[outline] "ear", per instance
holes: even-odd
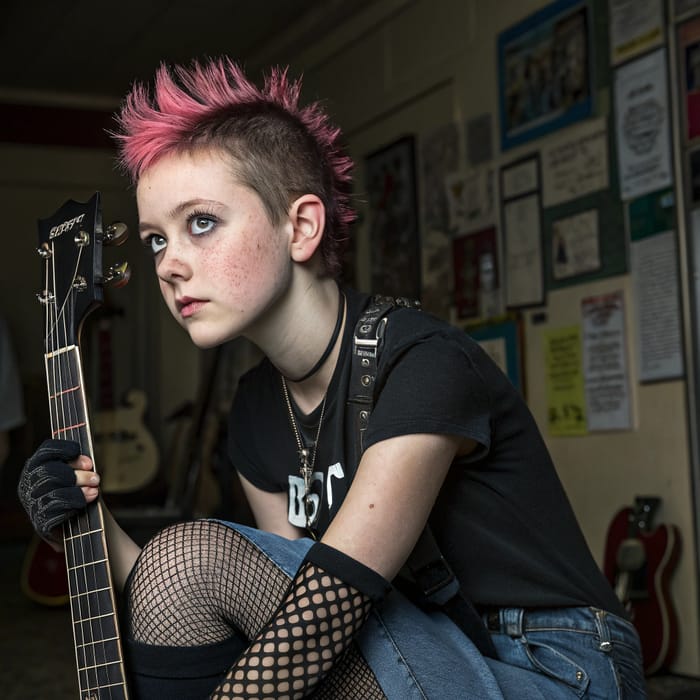
[[[294,201],[289,210],[289,219],[293,228],[293,233],[291,241],[291,258],[297,262],[306,262],[313,256],[321,242],[325,226],[325,207],[318,196],[306,193]]]

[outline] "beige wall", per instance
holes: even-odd
[[[635,354],[630,339],[634,338],[633,289],[628,274],[552,292],[544,309],[546,322],[533,324],[531,312],[525,314],[525,370],[529,403],[547,441],[595,557],[602,563],[607,527],[618,509],[633,502],[634,495],[659,494],[664,502],[657,519],[678,524],[684,537],[683,553],[671,587],[674,603],[681,618],[680,647],[674,670],[681,673],[700,675],[700,656],[698,636],[698,590],[685,385],[681,380],[642,385],[636,382]],[[358,192],[363,193],[363,156],[409,132],[420,137],[453,120],[462,131],[461,162],[466,164],[463,133],[465,120],[488,112],[493,116],[495,167],[543,144],[543,140],[499,155],[496,50],[497,33],[548,3],[529,0],[378,0],[361,16],[309,46],[300,56],[289,56],[294,71],[304,72],[306,98],[322,97],[348,136],[350,150],[357,163]],[[543,335],[547,329],[580,324],[580,303],[583,297],[616,290],[624,290],[634,430],[597,434],[576,438],[553,438],[547,435]],[[596,117],[608,113],[612,97],[606,92],[595,96]],[[358,235],[359,260],[368,261],[368,232],[362,226]],[[358,285],[366,289],[369,285],[368,264],[359,265]],[[444,294],[450,294],[450,280],[445,280]]]

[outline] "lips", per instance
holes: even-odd
[[[177,299],[176,300],[176,306],[180,314],[184,318],[189,318],[198,312],[208,301],[189,297],[182,297]]]

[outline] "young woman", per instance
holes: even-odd
[[[302,696],[372,698],[644,698],[639,639],[591,556],[530,412],[509,381],[466,334],[409,305],[394,310],[383,324],[378,368],[372,368],[371,353],[364,357],[373,409],[360,414],[362,435],[360,451],[351,374],[357,321],[373,300],[337,283],[342,247],[353,217],[349,199],[351,162],[341,151],[338,132],[318,105],[299,106],[300,85],[274,69],[261,89],[253,85],[233,62],[223,59],[158,71],[153,92],[136,85],[120,113],[122,162],[136,185],[141,237],[152,253],[164,302],[198,347],[207,348],[244,335],[267,356],[241,380],[229,420],[230,457],[240,474],[258,529],[210,520],[175,525],[159,533],[142,551],[109,519],[109,535],[117,580],[125,581],[126,619],[133,684],[138,697],[289,698]],[[19,493],[38,530],[48,539],[74,508],[59,505],[66,486],[77,504],[98,497],[98,479],[74,442],[48,441],[26,464]],[[445,560],[424,547],[427,524]]]

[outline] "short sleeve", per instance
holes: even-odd
[[[470,455],[470,461],[483,457],[490,448],[490,422],[491,402],[488,388],[468,354],[452,334],[436,334],[419,340],[389,357],[378,377],[376,402],[365,437],[365,446],[399,435],[423,433],[456,435],[474,440],[481,446]]]

